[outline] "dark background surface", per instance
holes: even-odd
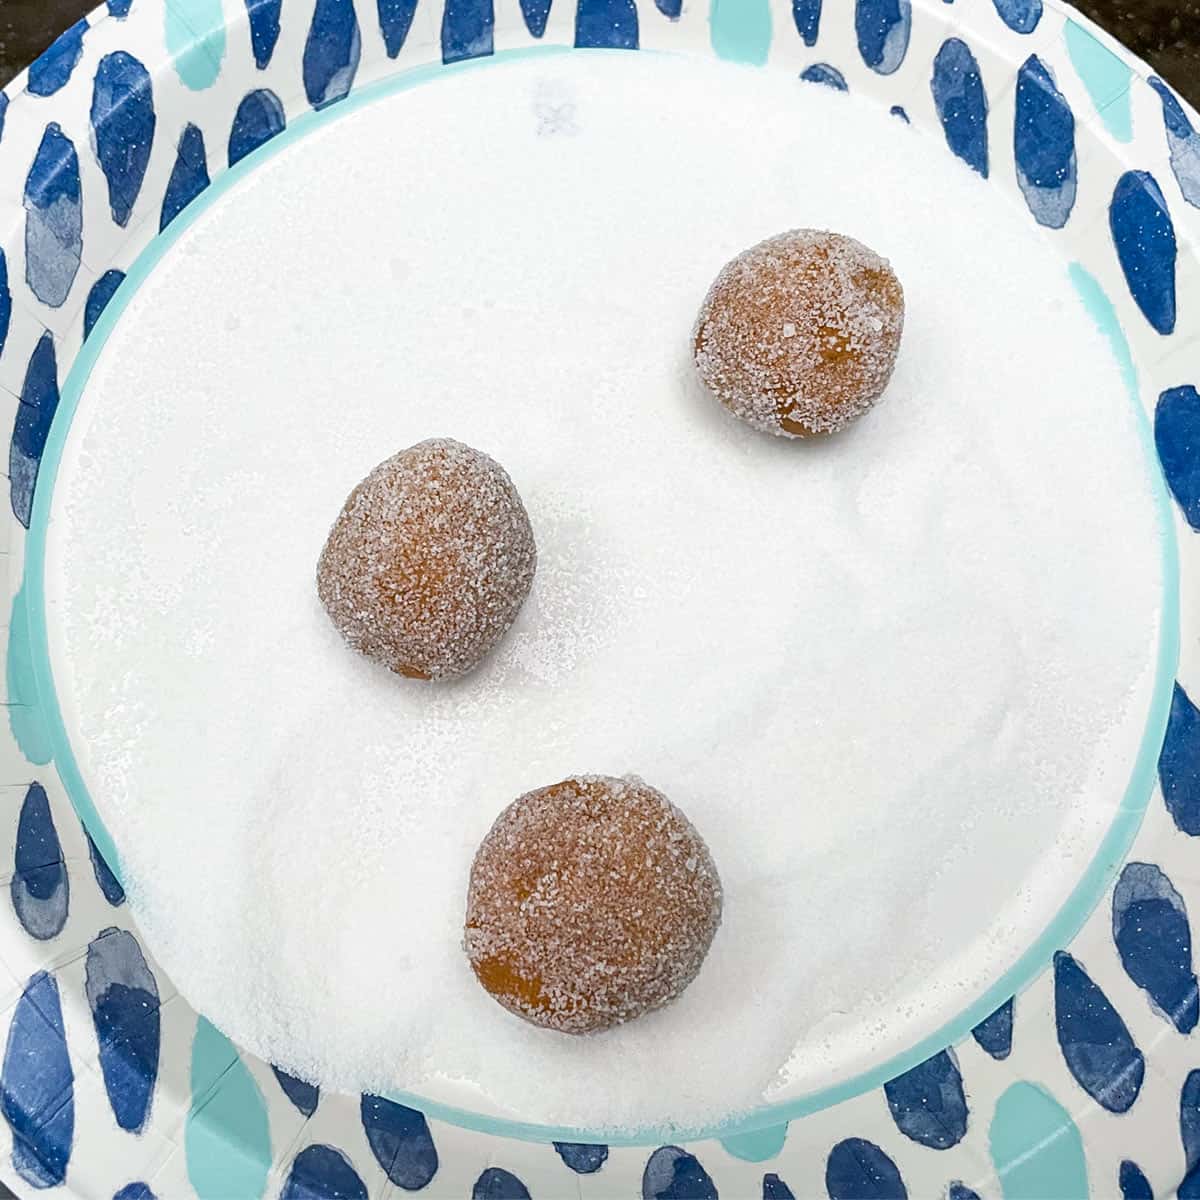
[[[1076,6],[1144,59],[1192,103],[1200,107],[1200,0],[1081,0]],[[95,6],[100,0],[0,0],[0,84],[5,82],[40,53],[64,29]]]
[[[1075,6],[1144,59],[1194,105],[1200,108],[1200,0],[1078,0]]]
[[[1083,0],[1075,6],[1138,54],[1193,104],[1200,108],[1200,0]],[[0,86],[41,53],[57,35],[96,6],[99,0],[0,0]],[[0,1200],[14,1200],[11,1192],[0,1182]]]

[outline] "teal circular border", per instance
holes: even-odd
[[[391,1092],[389,1096],[430,1116],[484,1134],[534,1142],[605,1143],[616,1146],[649,1146],[671,1141],[728,1140],[763,1134],[764,1145],[778,1127],[874,1089],[968,1037],[972,1029],[1049,967],[1054,952],[1068,945],[1092,913],[1131,848],[1155,785],[1157,761],[1167,726],[1180,643],[1179,561],[1172,504],[1158,461],[1149,420],[1139,398],[1132,359],[1110,304],[1080,288],[1083,303],[1108,337],[1132,395],[1139,439],[1150,466],[1161,535],[1164,590],[1160,639],[1151,701],[1143,737],[1121,805],[1095,856],[1053,920],[1013,966],[955,1019],[901,1054],[846,1081],[788,1101],[762,1107],[717,1125],[695,1129],[670,1127],[631,1133],[538,1125],[476,1113],[404,1092]],[[122,879],[119,855],[82,778],[61,713],[51,667],[45,597],[45,559],[54,488],[70,426],[92,370],[133,295],[180,238],[209,208],[266,160],[320,128],[381,98],[453,74],[517,60],[575,54],[612,55],[616,51],[547,46],[506,52],[450,65],[438,63],[414,68],[360,89],[329,110],[304,113],[268,142],[224,172],[139,255],[76,358],[64,384],[40,464],[27,540],[22,588],[15,601],[11,639],[18,639],[23,615],[33,698],[52,749],[53,760],[69,797],[96,846],[118,879]],[[10,672],[17,656],[10,645]],[[638,50],[641,55],[669,52]]]

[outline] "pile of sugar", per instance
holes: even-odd
[[[1066,267],[1027,215],[932,141],[855,98],[774,75],[644,55],[508,63],[453,76],[352,113],[275,157],[202,218],[142,287],[104,350],[83,396],[56,491],[48,564],[55,676],[86,779],[121,853],[132,902],[149,946],[189,1000],[242,1044],[300,1076],[343,1090],[401,1090],[555,1125],[623,1128],[702,1123],[845,1078],[906,1048],[957,1014],[1042,931],[1075,883],[1117,810],[1146,717],[1163,579],[1151,481],[1118,370],[1069,286]],[[685,810],[710,847],[724,886],[724,920],[700,974],[675,1004],[596,1038],[555,1036],[506,1013],[476,984],[461,945],[470,861],[498,813],[518,795],[579,772],[639,773]],[[349,652],[318,604],[312,570],[348,491],[385,454],[430,436],[455,436],[503,462],[527,505],[539,545],[538,578],[517,622],[479,672],[438,687],[404,681]],[[720,265],[773,231],[837,227],[888,257],[906,290],[906,330],[892,386],[874,411],[838,437],[810,443],[761,436],[733,418],[696,382],[690,335],[697,308]]]

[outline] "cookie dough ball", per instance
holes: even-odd
[[[433,439],[416,444],[381,463],[350,494],[328,537],[317,568],[318,595],[333,622],[350,646],[402,675],[425,680],[455,677],[473,669],[512,625],[530,589],[536,565],[536,547],[528,515],[512,481],[500,465],[484,453],[451,439]]]
[[[803,228],[772,237],[739,255],[721,270],[702,305],[694,332],[695,363],[703,383],[736,415],[758,429],[783,436],[801,437],[836,432],[866,412],[885,391],[896,361],[904,320],[904,291],[887,261],[851,237]]]
[[[660,793],[637,777],[576,776],[520,797],[502,813],[479,848],[470,875],[464,946],[479,982],[502,1006],[540,1027],[577,1034],[604,1030],[672,1002],[698,973],[721,919],[722,893],[717,871],[704,841],[685,816]]]

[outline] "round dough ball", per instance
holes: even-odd
[[[576,776],[521,796],[501,814],[479,848],[470,875],[464,947],[480,984],[503,1006],[537,1026],[575,1034],[604,1030],[672,1002],[699,971],[721,919],[722,893],[717,872],[704,841],[685,816],[660,793],[637,777]]]
[[[756,428],[782,436],[800,437],[836,432],[866,412],[882,394],[891,377],[900,344],[904,318],[904,291],[887,261],[853,238],[830,232],[802,229],[775,236],[740,254],[721,270],[703,302],[694,332],[695,363],[702,381],[733,413]]]
[[[474,668],[512,625],[530,589],[536,566],[536,546],[527,512],[508,474],[490,456],[452,439],[432,439],[407,448],[377,466],[350,494],[327,539],[317,569],[317,593],[334,624],[352,647],[403,676],[428,680],[458,676]]]

